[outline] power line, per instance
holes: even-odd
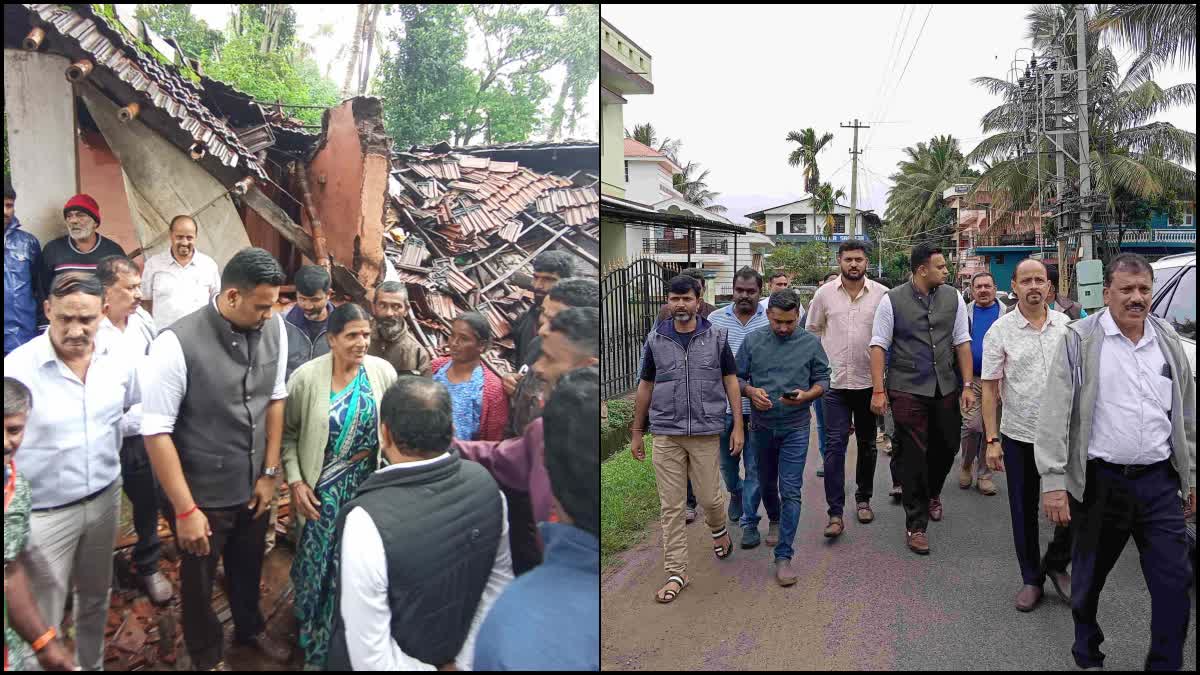
[[[903,78],[905,74],[921,38],[929,17],[933,8],[931,4],[925,18],[910,51],[909,55],[892,91],[892,96],[887,97],[887,104],[883,112],[878,116],[886,118],[886,114],[890,107],[892,98],[902,83]]]

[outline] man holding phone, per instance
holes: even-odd
[[[791,568],[793,543],[799,520],[803,473],[808,447],[811,403],[819,398],[829,386],[829,362],[819,340],[800,326],[799,300],[795,291],[788,289],[771,294],[767,311],[770,324],[747,335],[737,355],[739,382],[742,394],[750,399],[752,408],[748,445],[751,449],[745,457],[746,476],[743,487],[743,540],[757,538],[759,517],[757,510],[760,490],[778,481],[781,506],[779,538],[775,548],[776,580],[782,586],[790,586],[798,580]]]

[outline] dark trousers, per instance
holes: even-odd
[[[827,437],[824,459],[825,474],[824,480],[829,516],[842,516],[845,503],[845,466],[851,418],[853,416],[858,451],[856,469],[855,502],[869,502],[872,494],[877,456],[876,439],[876,416],[870,410],[871,388],[859,390],[832,389],[822,397]]]
[[[265,621],[259,607],[261,575],[265,550],[265,538],[270,512],[265,512],[257,519],[253,518],[253,511],[241,505],[229,508],[203,510],[212,531],[209,555],[204,557],[181,552],[181,568],[182,623],[186,645],[196,670],[209,670],[223,659],[223,627],[212,605],[212,594],[218,560],[222,560],[224,568],[224,589],[231,611],[235,629],[235,641],[247,642],[265,629]],[[174,531],[175,523],[173,512],[169,518]]]
[[[903,503],[906,513],[906,530],[911,531],[926,530],[929,520],[928,503],[931,498],[940,497],[944,482],[953,464],[960,438],[961,414],[956,392],[941,396],[926,397],[892,389],[889,393],[896,429],[895,450],[903,492]]]
[[[533,515],[531,498],[527,492],[500,487],[507,502],[512,562],[514,575],[520,575],[534,568],[542,562],[541,546],[535,520]]]
[[[1105,638],[1096,620],[1099,598],[1105,582],[1131,535],[1138,549],[1144,578],[1151,596],[1151,645],[1144,664],[1147,670],[1178,670],[1182,667],[1183,649],[1190,618],[1190,589],[1193,583],[1193,572],[1188,550],[1178,476],[1168,459],[1153,465],[1139,474],[1093,458],[1087,462],[1086,487],[1083,503],[1069,498],[1075,542],[1072,564],[1072,607],[1075,626],[1075,641],[1072,652],[1079,667],[1101,666],[1104,657],[1099,648]]]
[[[1040,548],[1038,522],[1041,498],[1040,479],[1034,459],[1033,444],[1015,440],[1002,435],[1001,439],[1008,482],[1008,491],[1014,542],[1019,566],[1024,584],[1043,587],[1046,571],[1065,571],[1071,560],[1071,527],[1056,526],[1053,537],[1049,545],[1044,559],[1040,557]]]
[[[151,575],[158,571],[161,549],[158,528],[160,508],[159,489],[144,444],[143,435],[124,438],[120,452],[121,471],[124,491],[132,506],[134,527],[138,538],[133,550],[132,560],[135,573],[141,576]]]

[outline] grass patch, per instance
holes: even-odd
[[[646,435],[646,458],[640,463],[632,457],[627,447],[601,464],[601,556],[602,570],[614,562],[616,554],[629,548],[638,542],[643,535],[647,524],[659,515],[660,508],[652,462],[651,436]]]

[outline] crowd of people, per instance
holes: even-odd
[[[1075,627],[1074,660],[1084,670],[1103,666],[1102,635],[1096,616],[1101,589],[1131,535],[1137,545],[1153,608],[1147,669],[1180,669],[1188,626],[1193,575],[1184,522],[1195,509],[1195,380],[1179,337],[1170,324],[1150,314],[1154,271],[1143,257],[1126,252],[1109,260],[1104,273],[1104,309],[1088,316],[1074,300],[1056,296],[1057,270],[1032,257],[1019,262],[1010,281],[1017,301],[1009,308],[997,300],[995,278],[985,271],[973,276],[971,305],[946,281],[949,270],[941,249],[921,243],[911,250],[909,280],[891,289],[867,277],[868,244],[847,240],[838,249],[839,272],[819,286],[806,311],[786,278],[763,299],[764,277],[749,267],[735,273],[732,304],[719,308],[704,305],[701,281],[684,273],[669,282],[664,312],[646,340],[632,426],[631,454],[640,461],[647,455],[643,433],[653,434],[653,463],[661,506],[666,580],[656,594],[658,603],[670,603],[691,584],[685,526],[701,506],[716,558],[727,559],[735,549],[730,525],[740,526],[742,549],[760,545],[760,502],[767,517],[766,545],[774,547],[774,578],[784,588],[797,582],[792,566],[812,417],[817,417],[828,520],[823,536],[835,539],[845,531],[847,443],[856,435],[855,514],[861,526],[875,520],[871,505],[880,421],[885,428],[893,489],[905,512],[904,546],[919,556],[931,554],[930,523],[944,520],[943,487],[961,449],[959,487],[996,495],[995,472],[1005,472],[1017,566],[1022,577],[1014,608],[1028,613],[1040,604],[1046,579],[1071,608]],[[1038,509],[1056,526],[1044,555],[1039,540]],[[729,495],[728,507],[717,481],[720,472]]]
[[[281,665],[302,654],[306,670],[599,669],[598,282],[576,276],[573,256],[550,250],[533,258],[535,306],[514,325],[514,375],[498,374],[487,356],[496,338],[485,316],[469,311],[453,318],[447,355],[434,357],[411,333],[406,285],[389,280],[374,290],[369,306],[335,299],[326,267],[305,265],[293,277],[297,301],[286,313],[275,313],[286,276],[281,264],[264,248],[243,248],[222,267],[197,248],[198,222],[184,214],[169,221],[170,248],[139,265],[99,232],[100,206],[88,195],[74,195],[63,208],[67,234],[41,247],[15,218],[16,193],[5,181],[4,423],[5,427],[5,669],[102,670],[122,491],[129,498],[137,539],[131,563],[141,589],[157,606],[171,603],[177,591],[160,568],[159,514],[169,523],[180,555],[178,595],[185,648],[195,670],[228,670],[224,629],[212,602],[213,584],[223,576],[236,642]],[[267,631],[259,597],[271,511],[278,502],[281,480],[288,481],[295,551],[290,570],[300,640],[290,645]],[[73,650],[60,632],[70,594],[74,615]]]

